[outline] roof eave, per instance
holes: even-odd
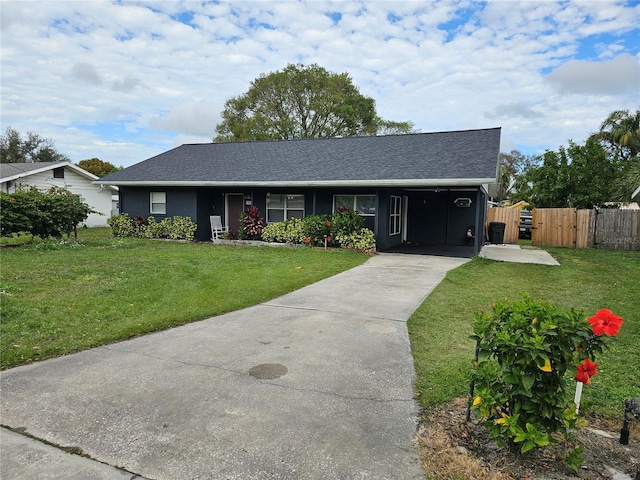
[[[392,179],[370,180],[336,180],[300,181],[116,181],[93,181],[96,184],[126,187],[215,187],[275,187],[423,187],[448,186],[477,186],[496,182],[495,178],[444,178],[440,179]]]
[[[93,181],[99,179],[99,177],[79,167],[68,161],[64,161],[62,162],[57,162],[49,163],[41,168],[37,168],[22,172],[0,179],[2,183],[28,177],[58,168],[68,167],[69,168],[79,175],[89,180]]]

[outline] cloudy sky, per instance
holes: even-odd
[[[375,98],[378,114],[387,120],[412,121],[421,132],[502,127],[502,151],[517,149],[527,154],[543,153],[546,148],[556,149],[570,139],[582,143],[614,109],[640,109],[640,1],[630,1],[444,1],[236,1],[232,2],[184,1],[59,1],[1,0],[1,127],[34,132],[55,142],[56,148],[76,161],[94,157],[125,167],[181,144],[211,141],[226,99],[245,93],[254,79],[292,63],[317,64],[334,73],[347,72],[362,94]]]

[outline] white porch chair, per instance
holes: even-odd
[[[221,216],[210,216],[211,232],[211,240],[215,240],[219,238],[223,233],[228,232],[228,227],[222,225]]]

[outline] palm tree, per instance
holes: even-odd
[[[632,197],[633,193],[640,187],[640,160],[629,162],[629,163],[622,172],[616,188],[614,196],[611,200],[627,203],[631,201],[640,201],[640,194],[636,194],[636,196]]]
[[[613,111],[601,125],[599,132],[594,136],[608,144],[608,149],[613,155],[618,154],[622,159],[627,160],[636,157],[640,154],[640,109],[638,108],[633,116],[629,110],[619,110]]]

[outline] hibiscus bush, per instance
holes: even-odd
[[[327,246],[335,246],[332,244],[331,231],[331,217],[327,215],[312,215],[304,218],[304,223],[303,230],[306,243],[312,246],[319,247],[324,246],[326,237],[327,242]]]
[[[587,319],[584,312],[553,305],[545,301],[537,301],[526,295],[520,300],[495,302],[490,312],[481,312],[476,315],[473,338],[477,341],[477,357],[472,373],[475,396],[472,403],[473,410],[484,420],[492,438],[522,453],[558,441],[553,434],[560,434],[568,439],[577,422],[576,407],[572,400],[576,380],[588,384],[596,372],[595,356],[605,349],[605,336],[617,335],[623,320],[605,308]],[[576,463],[576,451],[569,454],[571,464]]]
[[[361,231],[364,227],[364,218],[355,211],[342,206],[340,206],[337,211],[332,215],[331,222],[331,233],[333,237],[337,237],[339,235],[344,237],[348,237],[352,234]]]

